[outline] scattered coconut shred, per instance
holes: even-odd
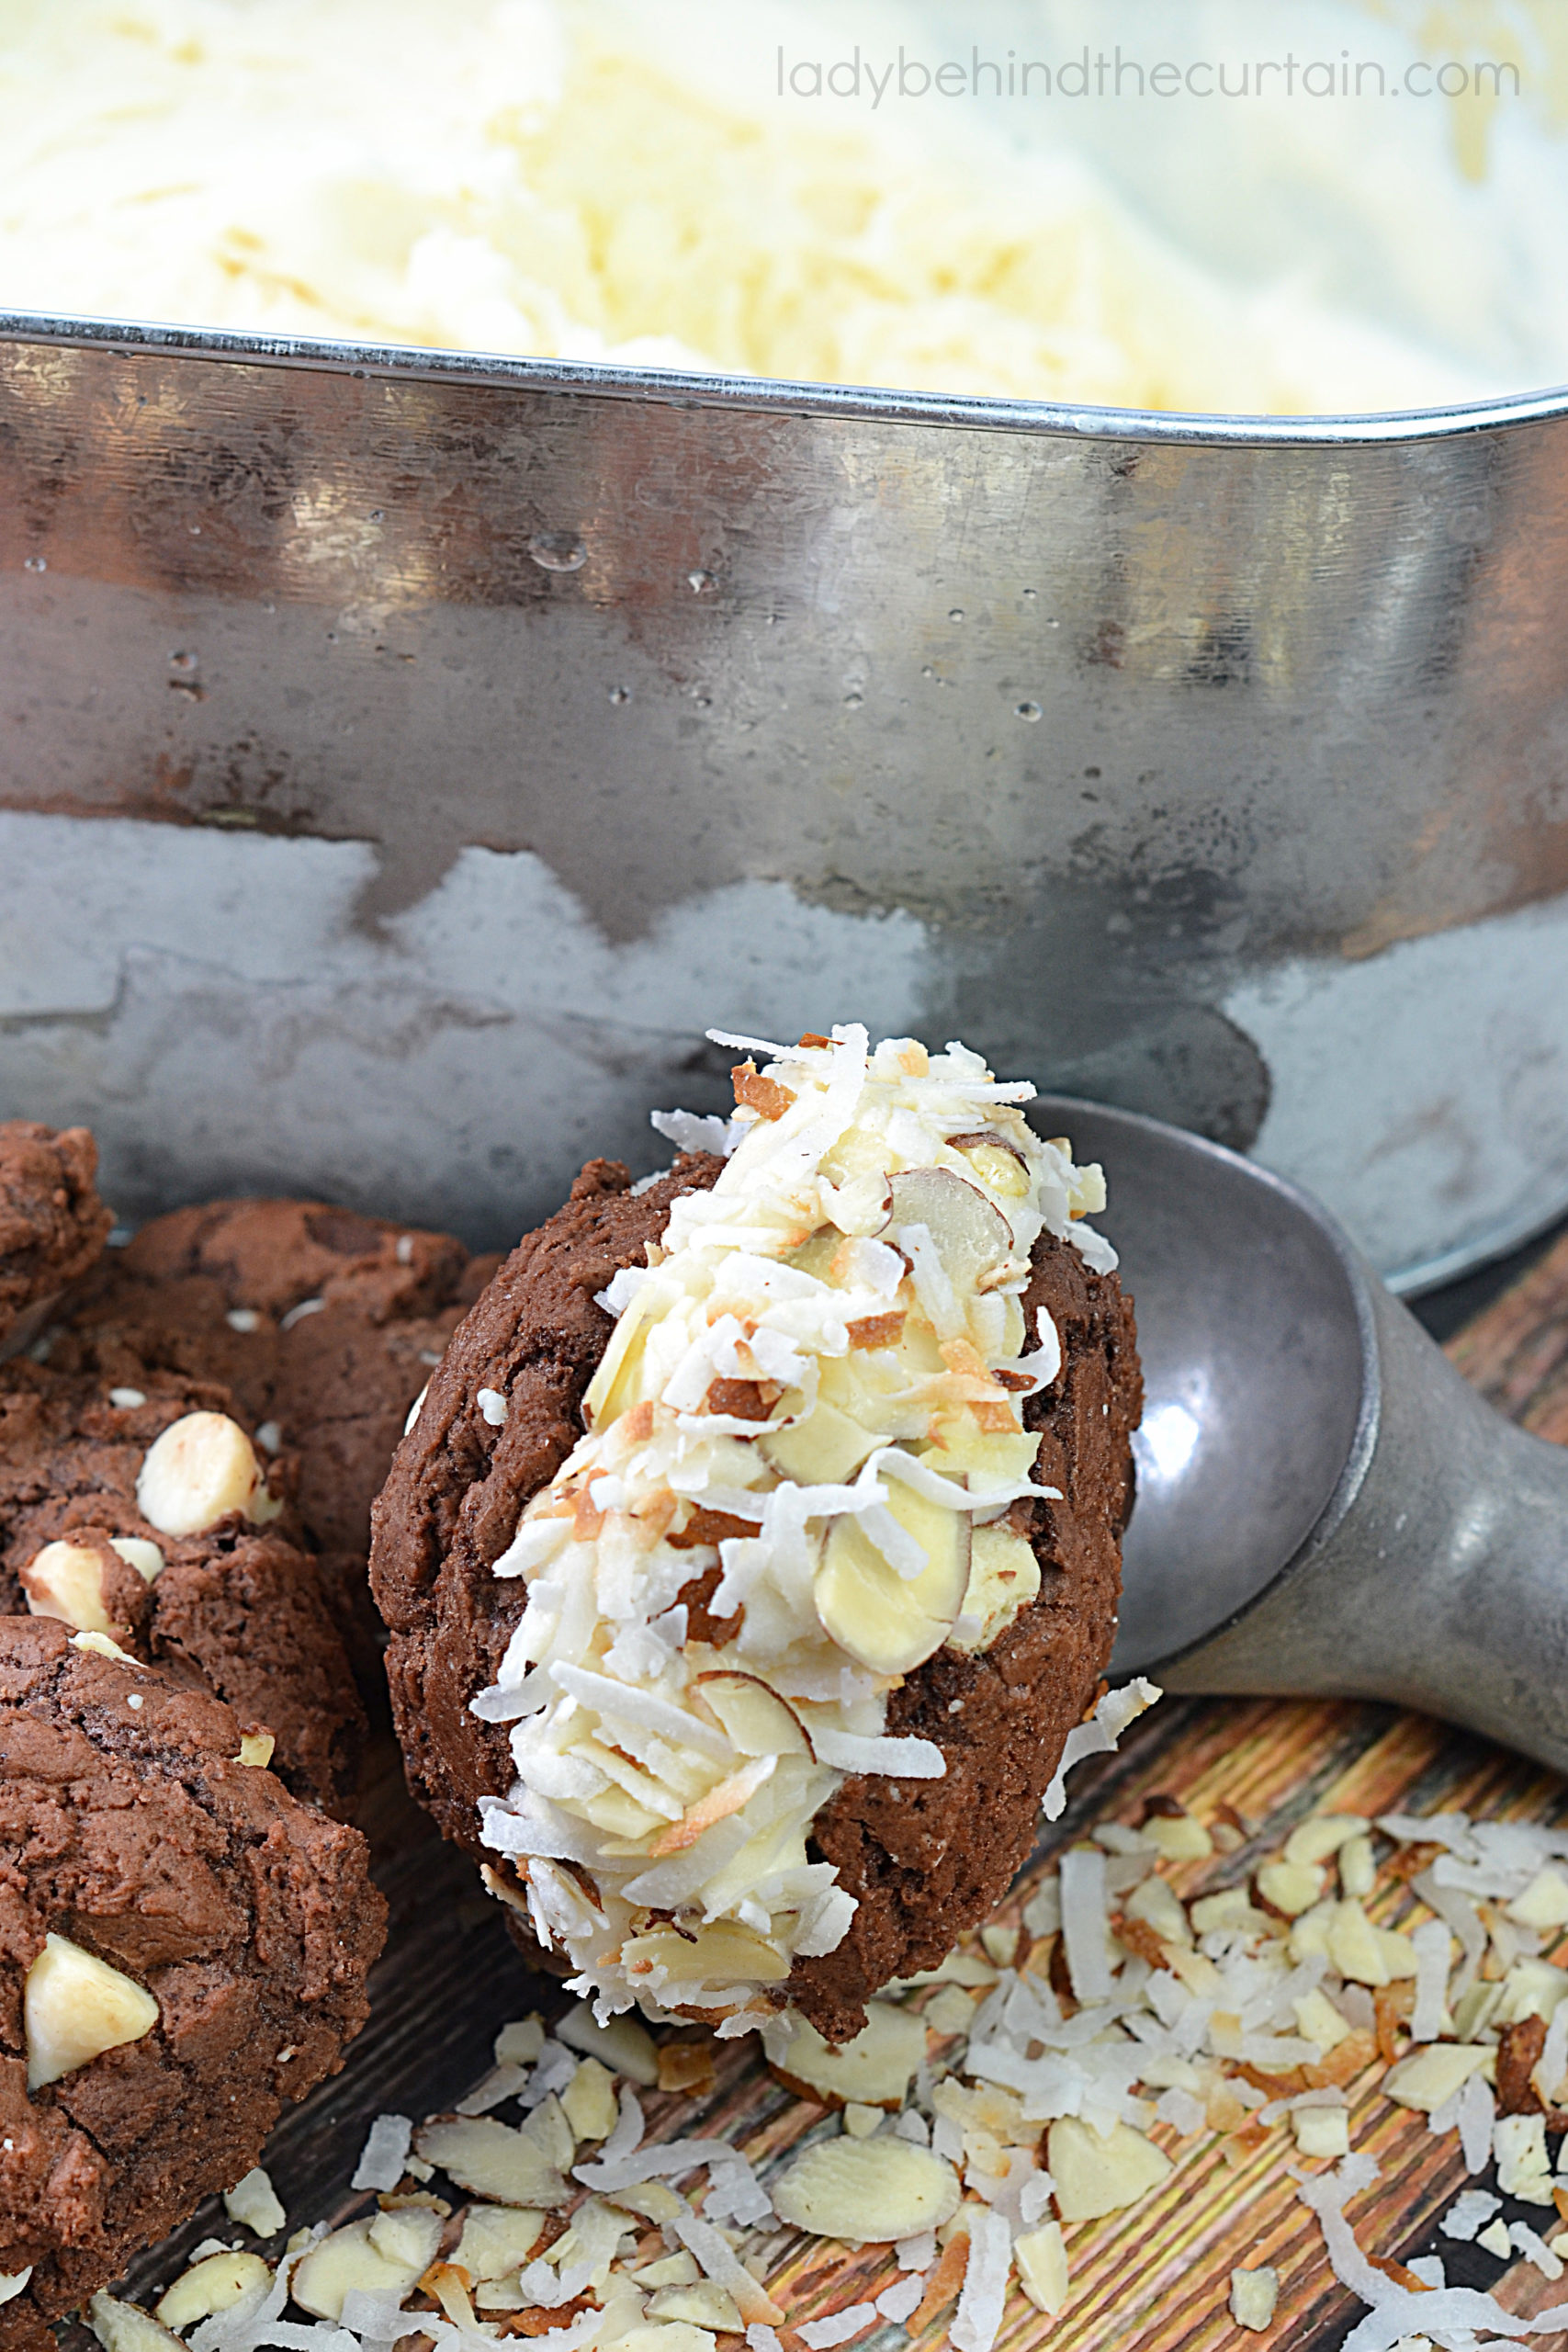
[[[100,2294],[86,2314],[106,2351],[377,2352],[405,2340],[458,2352],[520,2333],[553,2352],[717,2352],[719,2338],[747,2337],[748,2352],[824,2352],[886,2327],[943,2331],[957,2352],[989,2352],[1021,2301],[1052,2315],[1069,2304],[1075,2233],[1140,2200],[1213,2144],[1245,2161],[1269,2135],[1320,2225],[1332,2274],[1369,2308],[1347,2340],[1353,2352],[1522,2339],[1568,2326],[1568,2303],[1522,2318],[1475,2288],[1449,2285],[1437,2256],[1387,2266],[1360,2246],[1345,2208],[1377,2175],[1374,2158],[1348,2147],[1351,2098],[1371,2131],[1395,2101],[1456,2141],[1472,2174],[1495,2165],[1497,2191],[1543,2210],[1551,2228],[1503,2223],[1500,2194],[1471,2186],[1452,2200],[1441,2233],[1557,2277],[1568,2250],[1568,2184],[1550,2161],[1568,2089],[1568,1970],[1548,1957],[1568,1930],[1568,1832],[1527,1822],[1317,1814],[1296,1822],[1278,1852],[1233,1815],[1208,1824],[1159,1797],[1137,1825],[1108,1818],[1067,1849],[1009,1924],[988,1924],[933,1972],[886,1989],[855,2042],[833,2051],[799,2018],[780,2018],[755,2057],[577,2004],[551,2026],[535,2016],[502,2028],[491,2074],[454,2109],[412,2130],[397,2115],[374,2122],[355,2178],[388,2183],[357,2221],[296,2233],[280,2260],[209,2241],[150,2313]],[[765,2058],[804,2109],[795,2132],[759,2126],[765,2160],[714,2136],[649,2137],[639,2092],[715,2088],[714,2065],[761,2065]],[[1264,2267],[1214,2275],[1213,2305],[1254,2330],[1322,2289],[1321,2272],[1286,2281]],[[881,2269],[849,2265],[839,2291],[818,2267],[804,2293],[785,2281],[810,2238],[883,2249]],[[1181,1899],[1166,1872],[1213,1859],[1222,1876],[1246,1843],[1250,1881]],[[270,2183],[258,2172],[229,2206],[232,2220],[269,2222]],[[1116,1692],[1099,1710],[1104,1746],[1130,1702]]]

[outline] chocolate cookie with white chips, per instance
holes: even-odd
[[[793,2004],[832,2041],[852,2038],[877,1985],[936,1962],[998,1899],[1030,1847],[1067,1736],[1093,1703],[1112,1643],[1141,1388],[1132,1314],[1108,1243],[1084,1221],[1105,1199],[1100,1173],[1032,1133],[1019,1107],[1033,1089],[997,1083],[978,1056],[842,1029],[739,1067],[734,1122],[657,1121],[679,1141],[714,1144],[637,1189],[615,1164],[591,1163],[564,1209],[518,1247],[457,1333],[377,1505],[372,1580],[389,1629],[392,1701],[414,1791],[605,2014],[639,2004],[740,2033]]]
[[[63,1290],[95,1263],[107,1240],[113,1217],[96,1192],[96,1145],[89,1130],[78,1126],[56,1132],[35,1121],[0,1121],[0,1358],[22,1351],[36,1337]]]
[[[344,1651],[290,1508],[218,1385],[152,1374],[146,1388],[111,1387],[24,1361],[7,1366],[0,1386],[0,1609],[56,1620],[213,1692],[271,1741],[276,1772],[296,1795],[345,1815],[355,1797],[366,1720]]]
[[[384,1938],[385,1911],[360,1834],[295,1801],[272,1773],[251,1759],[235,1713],[207,1692],[178,1684],[162,1671],[94,1651],[103,1636],[72,1636],[63,1623],[0,1620],[0,1856],[5,1926],[0,1987],[0,2352],[50,2345],[46,2325],[123,2272],[130,2256],[253,2167],[279,2112],[335,2070],[367,2014],[366,1978]]]

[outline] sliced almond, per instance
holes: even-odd
[[[1319,1988],[1314,1987],[1292,2004],[1300,2034],[1325,2054],[1347,2039],[1352,2029]]]
[[[644,2087],[654,2087],[658,2083],[659,2064],[657,2047],[642,2020],[629,2011],[613,2016],[601,2025],[587,2002],[579,2002],[555,2025],[555,2038],[581,2052],[598,2057],[608,2068]],[[497,2042],[497,2059],[502,2062],[501,2042]],[[526,2064],[540,2053],[536,2050]]]
[[[863,2141],[842,2136],[812,2145],[794,2161],[781,2180],[771,2184],[775,2210],[782,2220],[810,2233],[852,2244],[893,2242],[938,2226],[956,2213],[961,2198],[958,2178],[949,2165],[927,2149],[890,2136]]]
[[[276,1739],[270,1732],[255,1732],[242,1735],[237,1758],[238,1763],[252,1769],[266,1769],[270,1764],[276,1748]]]
[[[1156,1814],[1144,1824],[1143,1833],[1155,1845],[1162,1859],[1172,1861],[1205,1859],[1213,1852],[1213,1841],[1207,1827],[1184,1811],[1172,1815]]]
[[[879,1442],[877,1436],[835,1405],[820,1398],[804,1419],[761,1437],[757,1448],[784,1477],[803,1485],[847,1483]]]
[[[1371,1838],[1365,1834],[1358,1834],[1346,1841],[1338,1850],[1337,1862],[1341,1892],[1348,1898],[1363,1899],[1372,1893],[1376,1877],[1376,1867]]]
[[[1066,2302],[1069,2283],[1067,2257],[1060,2224],[1053,2219],[1019,2236],[1013,2244],[1013,2259],[1023,2291],[1038,2310],[1051,2317],[1060,2312]]]
[[[157,2318],[177,2335],[202,2319],[229,2309],[249,2292],[271,2280],[270,2266],[254,2252],[230,2251],[212,2255],[194,2264],[173,2283],[154,2307]]]
[[[919,1225],[930,1231],[943,1270],[960,1301],[976,1289],[985,1272],[1012,1254],[1013,1238],[1008,1221],[978,1188],[951,1170],[930,1167],[897,1172],[890,1178],[890,1227],[895,1230]]]
[[[1359,1902],[1350,1899],[1336,1904],[1327,1923],[1327,1951],[1334,1964],[1347,1980],[1373,1987],[1388,1984],[1391,1974],[1378,1929],[1370,1922]]]
[[[1050,2124],[1048,2166],[1055,2183],[1058,2213],[1065,2223],[1097,2219],[1132,2204],[1168,2177],[1173,2168],[1170,2159],[1134,2128],[1119,2121],[1104,2138],[1090,2125],[1075,2117],[1064,2117]]]
[[[570,2170],[575,2156],[575,2137],[558,2096],[552,2093],[534,2107],[526,2116],[521,2127],[523,2136],[537,2147],[550,2165],[563,2174]]]
[[[1547,1932],[1568,1924],[1568,1877],[1549,1864],[1539,1871],[1525,1891],[1506,1906],[1506,1916],[1518,1924]]]
[[[742,2334],[746,2325],[731,2295],[716,2281],[702,2279],[692,2283],[660,2288],[650,2296],[647,2308],[649,2319],[663,2322],[677,2321],[709,2331]]]
[[[1146,1923],[1163,1941],[1186,1947],[1191,1944],[1191,1932],[1184,1908],[1168,1881],[1151,1873],[1133,1892],[1123,1905],[1127,1917]]]
[[[741,1671],[715,1670],[695,1677],[695,1687],[739,1756],[753,1757],[812,1754],[808,1736],[793,1708],[760,1678]]]
[[[683,1935],[663,1925],[625,1941],[621,1950],[622,1962],[633,1980],[662,1970],[677,1984],[757,1983],[781,1983],[789,1973],[791,1962],[773,1944],[736,1922],[719,1920]]]
[[[371,2221],[366,2218],[331,2233],[305,2255],[292,2274],[289,2291],[293,2301],[315,2316],[336,2323],[341,2317],[344,2297],[352,2290],[403,2295],[414,2286],[425,2265],[416,2267],[390,2257],[370,2242]]]
[[[848,1655],[877,1674],[906,1673],[932,1655],[946,1639],[959,1613],[969,1574],[971,1528],[968,1516],[931,1502],[906,1485],[890,1480],[887,1509],[926,1554],[927,1566],[912,1579],[902,1578],[864,1535],[853,1515],[833,1521],[814,1587],[814,1600],[824,1630]]]
[[[443,2232],[443,2216],[438,2209],[439,2199],[415,2205],[410,2202],[381,2210],[368,2221],[368,2242],[384,2260],[412,2269],[417,2277],[434,2261],[438,2251]]]
[[[615,2077],[597,2059],[584,2056],[561,2098],[561,2109],[576,2142],[598,2141],[608,2137],[619,2116]]]
[[[616,1320],[604,1353],[584,1394],[581,1409],[584,1428],[590,1430],[606,1425],[635,1402],[643,1347],[654,1314],[656,1284],[644,1283]]]
[[[902,2106],[908,2086],[926,2056],[926,2021],[921,2015],[874,1999],[866,2004],[867,2024],[850,2041],[830,2045],[808,2020],[793,2009],[764,2027],[764,2045],[772,2070],[787,2086],[833,2106],[862,2105],[895,2110]],[[966,1996],[959,1995],[965,2002],[965,2023],[971,2014]]]
[[[1366,1834],[1369,1825],[1364,1816],[1347,1814],[1311,1815],[1292,1830],[1283,1847],[1283,1860],[1290,1864],[1316,1865],[1329,1860],[1349,1839]]]
[[[222,1413],[201,1411],[182,1417],[164,1430],[145,1454],[137,1480],[137,1501],[143,1517],[163,1533],[178,1537],[203,1532],[236,1511],[256,1522],[276,1516],[277,1507],[265,1488],[263,1470],[250,1440],[236,1422]]]
[[[29,2092],[60,2079],[107,2050],[141,2039],[158,2022],[159,2006],[147,1988],[66,1939],[51,1932],[26,1978],[23,2007]]]
[[[1326,1876],[1321,1867],[1311,1864],[1293,1864],[1281,1860],[1265,1863],[1257,1872],[1256,1884],[1260,1898],[1275,1911],[1292,1919],[1308,1910],[1322,1898]]]
[[[1277,2269],[1266,2266],[1254,2268],[1237,2268],[1230,2274],[1229,2305],[1232,2316],[1239,2325],[1252,2332],[1265,2332],[1271,2324],[1277,2304],[1280,2280]]]
[[[1297,2150],[1308,2157],[1337,2159],[1349,2153],[1348,2113],[1343,2106],[1299,2109],[1292,2115],[1292,2121]]]
[[[986,1650],[1039,1593],[1042,1571],[1032,1544],[1026,1538],[997,1524],[976,1527],[972,1531],[970,1576],[951,1642],[954,1647],[968,1651]]]
[[[719,1821],[742,1809],[773,1774],[777,1761],[776,1755],[769,1754],[751,1758],[742,1769],[714,1786],[677,1821],[665,1826],[652,1840],[648,1850],[654,1858],[664,1858],[690,1848]]]
[[[149,2312],[101,2291],[90,2299],[85,2314],[92,2332],[106,2352],[185,2352],[184,2342]]]
[[[1419,2046],[1388,2070],[1380,2086],[1385,2095],[1399,2104],[1428,2114],[1444,2104],[1477,2072],[1491,2079],[1495,2075],[1496,2051],[1490,2045],[1435,2042]]]
[[[535,2141],[490,2117],[475,2117],[429,2122],[415,2135],[414,2151],[425,2161],[446,2173],[457,2185],[486,2199],[518,2207],[553,2209],[569,2201],[569,2186]]]
[[[544,2225],[545,2216],[540,2211],[484,2204],[470,2205],[463,2220],[462,2233],[451,2259],[477,2283],[506,2277],[529,2257]]]

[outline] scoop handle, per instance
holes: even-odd
[[[1410,1314],[1362,1264],[1365,1388],[1359,1442],[1336,1495],[1300,1552],[1269,1588],[1234,1621],[1152,1674],[1172,1690],[1389,1699],[1468,1726],[1568,1772],[1568,1451],[1529,1435],[1495,1413],[1458,1374]]]

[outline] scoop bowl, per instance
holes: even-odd
[[[1559,1770],[1568,1770],[1568,1453],[1517,1430],[1472,1390],[1322,1207],[1295,1187],[1221,1147],[1145,1116],[1061,1097],[1043,1098],[1034,1124],[1072,1136],[1076,1158],[1104,1164],[1111,1205],[1098,1222],[1115,1245],[1136,1310],[1147,1394],[1135,1447],[1139,1497],[1124,1546],[1124,1594],[1112,1673],[1147,1672],[1172,1691],[1359,1697],[1396,1701],[1485,1733]]]

